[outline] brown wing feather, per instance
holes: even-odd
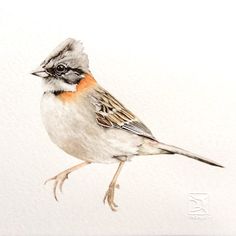
[[[149,129],[133,114],[128,110],[116,99],[108,92],[101,88],[97,88],[99,89],[96,89],[96,95],[93,96],[93,103],[95,107],[96,111],[96,117],[97,123],[103,127],[108,128],[120,128],[138,135],[146,137],[153,140],[156,140]]]

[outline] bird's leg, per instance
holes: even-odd
[[[124,161],[120,161],[119,167],[118,168],[111,182],[107,191],[103,200],[103,201],[105,205],[106,199],[112,211],[116,211],[116,208],[119,207],[115,204],[114,199],[115,188],[119,188],[119,185],[117,184],[116,183],[118,177],[125,162]]]
[[[72,172],[81,168],[91,163],[89,162],[84,162],[82,163],[81,163],[77,165],[67,169],[64,171],[51,178],[47,180],[46,180],[44,184],[45,184],[49,181],[55,180],[54,181],[54,186],[53,190],[54,194],[54,198],[58,201],[57,194],[57,189],[59,188],[62,193],[62,187],[64,182],[68,177],[68,175]]]

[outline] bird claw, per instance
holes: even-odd
[[[105,195],[103,200],[104,204],[105,204],[107,200],[107,202],[110,207],[112,211],[117,211],[117,209],[116,209],[118,206],[114,201],[115,188],[118,188],[119,190],[119,185],[117,184],[110,184],[110,185]]]
[[[57,189],[59,189],[62,194],[62,187],[64,183],[65,180],[69,178],[68,177],[69,173],[65,173],[63,172],[51,178],[47,179],[44,183],[44,185],[48,183],[50,181],[54,181],[54,185],[53,190],[55,200],[58,201],[57,194]]]

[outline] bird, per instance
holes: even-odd
[[[223,168],[223,166],[214,161],[172,145],[169,145],[158,141],[149,129],[142,121],[106,90],[96,81],[89,68],[89,61],[81,41],[72,38],[68,38],[57,46],[46,58],[31,74],[42,78],[43,84],[43,93],[40,105],[42,120],[51,141],[68,154],[83,161],[83,162],[63,171],[44,182],[54,181],[53,190],[54,198],[58,200],[57,196],[69,174],[74,171],[93,163],[101,163],[106,164],[117,163],[118,167],[109,185],[104,197],[103,202],[108,204],[112,211],[116,211],[118,206],[115,202],[115,190],[120,187],[116,182],[125,163],[135,157],[141,156],[165,154],[176,154],[185,156],[210,165]]]

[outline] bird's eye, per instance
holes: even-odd
[[[56,72],[60,74],[65,73],[67,71],[67,67],[65,66],[66,65],[60,64],[56,66]]]

